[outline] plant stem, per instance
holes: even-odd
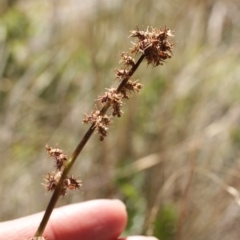
[[[79,143],[69,159],[68,160],[65,166],[62,174],[58,184],[51,198],[43,217],[41,222],[34,236],[35,237],[37,237],[42,236],[51,214],[61,194],[62,187],[63,181],[66,177],[78,156],[89,139],[94,132],[95,128],[95,124],[92,124]],[[122,80],[117,89],[117,92],[120,92],[133,74],[137,69],[143,60],[144,60],[145,56],[143,53],[136,63],[132,67],[129,71],[128,76]],[[108,102],[100,109],[100,114],[103,115],[106,113],[110,106],[111,106],[109,102]]]
[[[128,74],[129,77],[122,80],[122,81],[118,87],[117,90],[117,92],[120,92],[127,82],[137,69],[143,60],[144,60],[145,56],[143,53],[141,56],[136,63],[137,64],[134,64],[132,68],[130,70]]]
[[[36,237],[42,236],[42,234],[46,226],[52,212],[57,202],[57,201],[61,194],[62,187],[62,183],[63,181],[66,177],[71,168],[79,154],[93,133],[95,129],[93,125],[92,125],[85,134],[80,142],[72,154],[72,155],[69,159],[64,169],[58,184],[53,194],[45,212],[41,222],[35,234],[35,238]]]

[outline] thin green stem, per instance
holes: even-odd
[[[92,124],[79,143],[69,159],[68,160],[66,164],[58,184],[51,198],[43,217],[41,222],[34,236],[37,237],[42,236],[43,233],[50,217],[53,210],[61,194],[63,181],[66,177],[78,156],[81,152],[83,148],[95,130],[95,126],[96,125]],[[137,69],[145,57],[144,53],[133,66],[129,71],[128,76],[122,80],[117,89],[117,92],[120,92],[133,74]],[[109,102],[107,102],[102,108],[100,111],[100,114],[103,115],[106,113],[110,106],[111,106]]]

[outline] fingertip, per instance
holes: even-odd
[[[117,200],[94,200],[79,204],[74,204],[70,206],[61,208],[53,215],[52,221],[48,227],[49,232],[53,231],[52,233],[57,240],[60,235],[62,239],[79,239],[79,237],[86,240],[114,239],[118,237],[122,232],[125,228],[127,223],[127,214],[125,206],[121,201]],[[70,224],[62,226],[59,231],[59,225],[63,223],[64,218],[67,219],[74,219],[74,221]]]
[[[117,208],[121,211],[122,211],[122,213],[126,215],[126,219],[127,217],[127,212],[125,204],[121,201],[117,199],[112,199],[114,200],[110,200],[115,206]]]
[[[127,214],[125,206],[120,200],[93,200],[85,202],[66,206],[54,210],[44,232],[44,236],[48,239],[76,240],[74,239],[94,240],[117,239],[125,228],[127,221]],[[0,239],[26,239],[33,235],[36,230],[43,215],[43,212],[38,214],[12,221],[1,223],[0,234]],[[15,237],[17,233],[19,237]]]

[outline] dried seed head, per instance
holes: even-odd
[[[135,92],[139,93],[139,92],[143,86],[142,84],[138,83],[138,80],[135,81],[129,80],[128,81],[121,90],[122,91],[120,91],[123,97],[123,98],[128,99],[129,99],[129,94],[131,94],[131,92]]]
[[[63,153],[63,151],[61,149],[57,148],[52,148],[47,145],[46,144],[46,149],[49,155],[49,156],[54,158],[56,163],[56,166],[55,166],[57,170],[61,170],[61,169],[64,165],[64,164],[67,160],[67,155]]]
[[[45,182],[45,183],[41,184],[47,189],[47,191],[54,191],[59,183],[62,173],[61,171],[56,171],[52,173],[48,173],[48,175],[44,178]],[[67,192],[67,189],[73,190],[80,189],[81,185],[82,187],[82,182],[78,177],[74,178],[73,176],[71,177],[66,177],[63,181],[62,189],[61,191],[61,195],[65,196]]]
[[[78,177],[74,178],[73,176],[68,178],[67,177],[64,181],[64,184],[68,189],[73,190],[80,189],[81,185],[82,187],[82,182],[79,178],[78,180]]]
[[[96,109],[92,111],[89,115],[85,114],[84,114],[85,116],[83,120],[83,123],[95,123],[100,115],[100,111]]]
[[[56,187],[59,182],[62,172],[60,171],[54,171],[56,172],[48,173],[48,174],[45,178],[44,176],[45,183],[41,184],[48,190],[46,191],[51,191],[55,190]]]
[[[122,63],[127,66],[131,66],[131,67],[135,65],[135,61],[132,57],[132,55],[131,57],[128,53],[124,53],[124,51],[121,55],[121,58],[120,63]]]
[[[141,53],[144,54],[148,64],[152,64],[154,66],[162,65],[164,61],[168,58],[171,58],[172,55],[173,45],[169,40],[173,35],[170,29],[166,29],[166,28],[162,30],[160,29],[152,28],[151,31],[145,30],[147,31],[139,31],[141,30],[132,31],[130,36],[138,38],[138,42],[137,43],[133,43],[134,45],[131,52],[135,54]]]
[[[98,100],[99,100],[101,104],[107,103],[108,101],[112,108],[113,109],[112,116],[116,116],[120,117],[122,113],[121,108],[123,104],[122,99],[122,94],[117,92],[116,88],[109,88],[111,89],[107,89],[107,91],[103,94],[105,95],[99,96]]]
[[[100,139],[102,142],[107,135],[109,126],[111,122],[109,116],[104,115],[107,111],[110,106],[112,109],[112,116],[116,116],[120,117],[122,114],[121,108],[123,105],[122,99],[129,99],[131,92],[139,92],[144,85],[130,79],[136,70],[139,66],[143,59],[146,59],[148,64],[152,64],[154,66],[162,65],[166,59],[171,58],[172,54],[173,45],[170,41],[170,38],[173,37],[171,30],[166,28],[162,30],[162,29],[151,28],[151,30],[147,29],[146,31],[140,30],[139,29],[132,31],[130,36],[137,38],[137,42],[133,43],[133,47],[130,54],[128,53],[122,53],[120,63],[123,67],[115,71],[116,76],[121,82],[117,88],[112,88],[108,89],[103,95],[99,96],[97,100],[99,101],[102,106],[102,110],[95,110],[89,115],[85,114],[83,121],[83,123],[92,123],[98,134],[100,134]],[[136,63],[134,59],[131,54],[139,54],[143,54]]]
[[[100,139],[102,142],[107,135],[108,129],[108,127],[106,127],[103,123],[99,122],[96,126],[97,133],[100,135]]]
[[[93,110],[90,115],[85,114],[85,119],[84,117],[83,123],[92,123],[95,128],[97,132],[100,136],[100,140],[103,141],[105,136],[107,136],[108,128],[109,127],[111,123],[111,119],[109,116],[105,115],[101,115],[100,111],[98,110]],[[105,99],[106,96],[104,96],[104,99]],[[105,100],[102,101],[106,102],[105,101]]]
[[[102,105],[107,102],[109,102],[111,105],[115,103],[116,102],[122,101],[121,100],[122,97],[121,94],[117,93],[117,92],[116,88],[109,88],[111,89],[107,89],[107,90],[104,94],[104,95],[98,97],[98,102],[99,100]]]
[[[140,40],[144,40],[146,37],[146,32],[145,31],[137,30],[133,30],[129,32],[131,33],[130,37],[136,37]]]
[[[72,190],[80,189],[82,185],[82,181],[76,177],[75,179],[72,175],[72,177],[67,177],[63,180],[63,184],[61,192],[61,195],[65,196],[67,193],[67,189]]]
[[[125,69],[117,69],[116,72],[116,78],[120,79],[121,80],[130,78],[129,77],[129,71]]]
[[[61,149],[57,148],[52,148],[47,145],[46,144],[46,149],[49,154],[49,156],[54,157],[54,158],[59,156],[59,155],[63,153],[63,151]]]
[[[103,115],[101,119],[102,124],[106,126],[110,126],[111,122],[110,117],[106,116],[108,115]]]

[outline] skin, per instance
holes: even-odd
[[[48,240],[118,240],[157,240],[155,237],[134,236],[123,238],[119,238],[125,227],[127,222],[127,215],[125,205],[118,200],[93,200],[87,202],[69,205],[61,208],[55,209],[45,230],[44,235]],[[38,226],[43,213],[39,213],[18,219],[1,223],[0,224],[0,240],[27,240],[33,236]]]

